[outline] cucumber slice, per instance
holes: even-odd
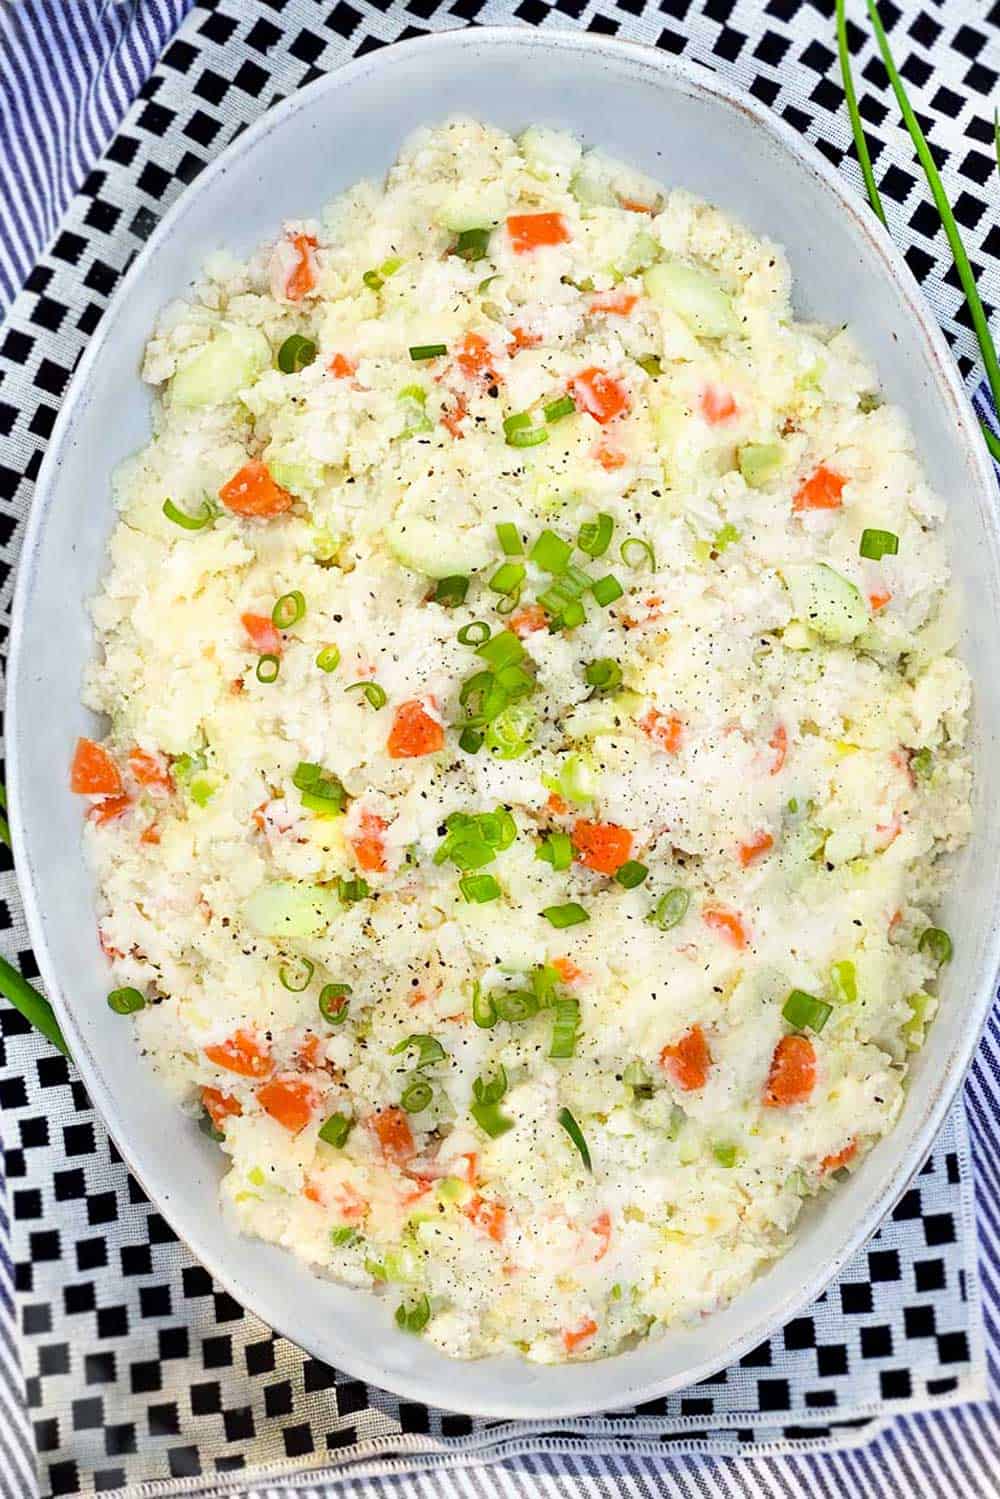
[[[486,566],[495,555],[492,546],[481,537],[461,532],[454,528],[417,516],[391,522],[385,527],[384,536],[390,552],[404,566],[435,579],[461,574],[467,575]]]
[[[644,280],[647,293],[655,301],[680,316],[693,332],[705,338],[718,338],[738,331],[738,325],[731,298],[708,271],[677,261],[663,261],[652,266],[645,273]]]
[[[303,939],[321,936],[340,914],[342,909],[338,896],[333,889],[298,881],[277,881],[260,885],[243,905],[243,918],[260,936]]]
[[[193,355],[185,358],[171,380],[171,399],[174,404],[186,408],[209,406],[232,400],[240,390],[253,382],[271,363],[270,343],[259,330],[243,328],[224,328],[215,335],[210,342]]]
[[[740,448],[738,457],[739,469],[747,484],[753,487],[760,487],[773,478],[780,469],[783,461],[783,451],[780,443],[749,443]]]
[[[436,216],[441,225],[452,232],[460,233],[465,230],[495,225],[506,216],[507,208],[506,194],[502,181],[493,183],[465,186],[451,190],[444,198]]]
[[[869,612],[857,587],[828,565],[821,563],[787,565],[782,572],[797,618],[824,639],[833,643],[850,644],[870,625]]]

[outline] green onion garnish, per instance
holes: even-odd
[[[794,1028],[800,1030],[808,1028],[817,1033],[821,1032],[833,1010],[832,1005],[798,989],[792,989],[782,1009],[783,1018]]]
[[[409,347],[409,354],[412,361],[417,362],[433,359],[447,354],[447,345],[442,343]]]
[[[513,631],[505,630],[483,641],[476,649],[476,654],[496,671],[520,661],[525,653],[521,641]]]
[[[662,930],[668,930],[679,925],[687,913],[690,903],[690,896],[688,891],[680,887],[673,887],[662,896],[649,919]]]
[[[849,960],[842,960],[832,964],[830,970],[830,986],[835,999],[840,1003],[855,1003],[858,995],[857,979],[855,964]]]
[[[845,0],[836,0],[837,37],[844,90],[859,162],[871,205],[882,223],[886,225],[887,221],[875,181],[871,160],[858,106],[851,68],[845,9]]]
[[[547,1007],[553,1002],[558,985],[562,982],[561,976],[555,968],[546,964],[535,967],[531,973],[532,988],[541,1006]]]
[[[110,992],[107,997],[107,1003],[110,1009],[117,1014],[124,1015],[134,1013],[146,1007],[146,999],[140,991],[133,987],[123,987]]]
[[[498,1016],[496,1007],[491,996],[483,992],[477,980],[473,987],[472,1012],[474,1023],[480,1028],[492,1028],[497,1022]]]
[[[495,674],[497,682],[507,694],[511,702],[532,694],[536,687],[535,678],[524,667],[515,664],[503,667]]]
[[[339,648],[334,644],[330,644],[320,650],[315,659],[315,663],[318,668],[326,673],[332,672],[340,664],[341,656]]]
[[[358,1242],[360,1236],[355,1228],[348,1226],[340,1226],[330,1230],[330,1242],[335,1247],[349,1247]]]
[[[611,574],[595,581],[592,586],[592,594],[599,606],[606,607],[624,595],[624,590],[615,576]]]
[[[469,586],[469,577],[462,575],[451,575],[441,579],[437,583],[433,597],[435,602],[446,608],[457,607],[465,601]]]
[[[478,1076],[473,1085],[473,1100],[470,1106],[470,1113],[483,1130],[492,1138],[496,1138],[506,1132],[514,1126],[514,1121],[501,1113],[499,1105],[507,1090],[507,1075],[502,1065],[494,1078],[487,1082],[484,1078]]]
[[[266,653],[259,657],[256,668],[256,676],[259,682],[266,685],[273,683],[277,679],[280,668],[280,658],[272,653]]]
[[[459,746],[466,754],[477,754],[483,745],[483,734],[480,730],[466,726],[459,735]]]
[[[549,1057],[555,1059],[567,1059],[575,1054],[580,1018],[579,1002],[573,997],[556,1000],[552,1007],[554,1020],[549,1053]]]
[[[611,540],[614,527],[613,519],[608,513],[600,512],[595,520],[583,522],[578,530],[577,547],[589,556],[596,558],[606,552]]]
[[[553,423],[575,412],[576,406],[574,398],[568,394],[543,406],[543,414],[546,422]]]
[[[320,993],[318,1003],[320,1014],[329,1024],[338,1025],[345,1021],[348,1014],[349,1000],[352,990],[350,985],[343,983],[329,983],[324,985]]]
[[[625,889],[629,890],[638,887],[647,877],[649,872],[647,867],[638,861],[630,860],[620,866],[614,877],[617,883]]]
[[[488,1081],[481,1076],[476,1078],[473,1085],[473,1094],[476,1101],[488,1104],[500,1103],[506,1094],[508,1086],[508,1081],[505,1068],[501,1065],[494,1076]]]
[[[364,284],[374,291],[380,290],[384,283],[384,279],[375,268],[364,271],[362,278]]]
[[[37,989],[26,981],[18,970],[0,955],[0,991],[31,1025],[49,1040],[64,1055],[69,1056],[69,1050],[50,1005]]]
[[[322,766],[309,762],[299,762],[292,776],[293,785],[300,791],[303,804],[311,810],[318,810],[327,814],[333,813],[342,814],[346,808],[347,792],[339,778],[332,772],[326,771]]]
[[[301,591],[294,590],[279,597],[272,609],[272,622],[277,628],[286,630],[291,628],[303,618],[306,612],[306,601]]]
[[[558,618],[552,622],[549,629],[558,630],[568,630],[576,628],[586,621],[586,612],[582,603],[578,600],[571,600],[564,608]]]
[[[586,682],[591,686],[599,690],[608,690],[616,688],[621,684],[623,677],[622,669],[618,663],[611,658],[600,658],[586,665],[584,674]]]
[[[659,376],[662,372],[662,365],[659,356],[653,355],[646,355],[639,357],[636,361],[646,374],[652,377]]]
[[[475,673],[461,684],[458,700],[466,713],[466,727],[481,728],[497,717],[508,704],[507,693],[497,680],[493,672],[483,670]]]
[[[524,550],[522,538],[516,526],[510,522],[501,522],[496,524],[496,533],[502,550],[506,556],[522,556]]]
[[[308,987],[315,971],[315,964],[307,958],[301,957],[297,960],[297,966],[289,964],[282,964],[279,968],[279,980],[284,988],[290,992],[295,993],[303,992]]]
[[[536,858],[550,864],[555,871],[560,872],[569,868],[573,859],[573,847],[571,837],[563,832],[552,832],[544,838],[536,850]]]
[[[367,898],[370,893],[368,884],[363,878],[357,877],[350,879],[341,876],[337,882],[338,896],[342,903],[347,905],[359,902]]]
[[[899,540],[896,534],[886,530],[865,528],[862,533],[859,548],[860,556],[872,560],[879,560],[885,555],[894,555],[898,553],[899,545]]]
[[[513,562],[504,562],[489,580],[489,586],[492,591],[505,596],[511,596],[518,593],[524,581],[526,574],[525,564]]]
[[[179,509],[170,498],[163,502],[162,512],[170,521],[184,529],[194,531],[201,530],[213,521],[217,513],[215,508],[210,501],[206,500],[197,515],[192,515]]]
[[[931,927],[925,930],[920,938],[918,945],[919,951],[932,959],[938,966],[942,966],[950,961],[953,955],[953,942],[946,930]]]
[[[482,904],[498,899],[501,894],[501,887],[495,877],[490,874],[474,874],[463,876],[459,881],[459,889],[464,899],[468,902],[476,904]]]
[[[370,681],[359,681],[348,686],[345,690],[349,692],[360,689],[370,705],[377,710],[382,708],[387,701],[387,695],[385,691],[378,683]]]
[[[433,1088],[429,1081],[418,1074],[414,1076],[404,1089],[400,1097],[400,1104],[407,1113],[419,1113],[428,1107],[433,1097]]]
[[[447,1053],[438,1039],[426,1033],[409,1035],[390,1049],[390,1055],[398,1055],[412,1048],[418,1048],[418,1058],[414,1065],[418,1069],[446,1059]]]
[[[929,748],[924,747],[912,754],[909,762],[910,768],[914,775],[921,779],[926,779],[931,775],[933,768],[933,754]]]
[[[487,751],[498,759],[507,760],[518,758],[525,754],[533,737],[536,723],[536,716],[528,704],[516,703],[505,709],[488,723],[485,734],[485,744]]]
[[[592,1164],[588,1146],[581,1130],[574,1116],[568,1108],[564,1107],[559,1110],[557,1117],[559,1123],[569,1136],[576,1148],[587,1171],[592,1173]]]
[[[456,255],[470,263],[477,262],[486,257],[489,241],[492,231],[491,227],[476,227],[460,231],[450,253]]]
[[[736,1164],[738,1153],[736,1144],[719,1142],[712,1145],[713,1156],[719,1165],[727,1169],[733,1168]]]
[[[395,1317],[396,1324],[401,1330],[414,1334],[420,1333],[428,1323],[431,1314],[430,1303],[426,1294],[422,1294],[418,1300],[410,1304],[402,1303],[396,1308]]]
[[[494,999],[496,1011],[499,1018],[509,1023],[520,1023],[533,1017],[539,1011],[539,1002],[533,991],[523,990],[499,992]]]
[[[530,560],[543,570],[555,574],[562,573],[569,562],[573,549],[572,545],[549,529],[545,529],[540,534],[530,552]]]
[[[621,559],[626,566],[637,569],[648,563],[649,569],[654,572],[656,568],[655,554],[651,545],[640,537],[630,537],[623,542],[620,549]]]
[[[314,362],[317,354],[317,348],[314,341],[300,334],[293,334],[284,340],[278,351],[277,362],[279,370],[287,374],[297,373]]]
[[[491,633],[490,625],[483,621],[474,621],[461,627],[457,633],[457,637],[460,643],[477,647],[489,640]]]
[[[544,426],[517,428],[507,433],[506,438],[507,445],[519,449],[527,449],[547,442],[549,434]]]
[[[318,1130],[318,1137],[326,1143],[338,1149],[344,1146],[353,1126],[353,1118],[339,1113],[332,1113]]]

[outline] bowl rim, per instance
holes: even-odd
[[[973,410],[942,331],[903,256],[883,226],[818,150],[746,91],[692,62],[667,56],[653,46],[581,31],[545,30],[508,25],[456,28],[408,39],[355,58],[292,93],[246,128],[179,194],[123,276],[74,371],[37,476],[18,563],[12,610],[6,695],[7,786],[15,868],[31,941],[48,995],[98,1114],[127,1166],[168,1223],[174,1215],[137,1169],[129,1143],[119,1135],[113,1092],[79,1029],[47,944],[22,801],[20,723],[17,686],[22,676],[21,647],[53,482],[80,409],[86,402],[87,376],[114,331],[120,311],[162,244],[173,234],[191,203],[290,117],[309,108],[317,97],[371,71],[391,70],[395,57],[418,48],[440,53],[494,44],[622,57],[696,96],[740,110],[812,173],[834,195],[872,245],[903,294],[954,409],[954,417],[983,494],[999,500],[997,479]],[[1000,959],[1000,922],[992,921],[969,1014],[973,1022],[955,1048],[912,1131],[900,1163],[871,1197],[839,1251],[717,1352],[664,1379],[618,1386],[614,1404],[597,1406],[570,1391],[565,1398],[546,1399],[545,1419],[580,1417],[623,1408],[691,1386],[735,1362],[820,1295],[879,1226],[922,1163],[969,1068],[991,1006]],[[325,1352],[299,1331],[293,1336],[260,1309],[261,1297],[247,1294],[237,1274],[201,1246],[197,1225],[186,1225],[181,1240],[228,1292],[282,1336],[322,1360]],[[420,1371],[386,1375],[364,1349],[353,1349],[335,1362],[346,1374],[424,1404],[430,1392]],[[447,1408],[494,1419],[530,1419],[539,1413],[529,1394],[527,1401],[471,1399]]]

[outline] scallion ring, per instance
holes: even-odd
[[[690,893],[681,887],[673,887],[662,896],[649,918],[652,923],[664,931],[676,927],[684,919],[690,904]]]
[[[317,347],[314,341],[300,334],[292,334],[283,341],[276,356],[279,370],[287,374],[297,373],[315,361],[317,353]]]
[[[303,993],[311,981],[315,971],[315,964],[307,958],[301,957],[297,960],[297,965],[283,964],[279,967],[279,981],[286,990],[293,993]]]
[[[921,953],[931,958],[938,966],[942,966],[950,961],[953,955],[953,944],[949,934],[945,930],[931,927],[925,930],[919,940],[918,948]]]
[[[414,1065],[418,1069],[446,1060],[447,1054],[441,1043],[436,1037],[424,1033],[409,1035],[390,1049],[390,1055],[397,1055],[416,1047],[418,1053],[418,1059]]]
[[[401,1330],[414,1334],[420,1333],[426,1326],[430,1319],[431,1311],[430,1304],[427,1294],[422,1294],[419,1299],[411,1304],[402,1303],[396,1308],[395,1317],[396,1324]]]
[[[499,992],[495,997],[495,1003],[498,1016],[501,1020],[512,1023],[518,1023],[528,1020],[538,1013],[539,1001],[533,992],[528,990]]]
[[[107,996],[107,1004],[114,1013],[121,1015],[125,1015],[134,1013],[145,1008],[147,1001],[141,992],[133,987],[124,987],[111,991]]]
[[[346,691],[360,690],[368,702],[374,709],[378,710],[385,706],[387,699],[387,693],[377,682],[369,681],[360,681],[347,686]]]
[[[449,575],[439,580],[436,585],[433,597],[435,602],[446,608],[452,608],[461,605],[465,600],[469,586],[469,578],[464,575]]]
[[[458,640],[461,644],[476,647],[480,646],[490,639],[491,631],[490,625],[483,621],[473,621],[461,627],[457,633]]]
[[[620,548],[620,555],[624,564],[633,569],[638,569],[647,563],[650,570],[655,572],[656,568],[655,554],[651,544],[639,537],[630,537],[623,542]]]
[[[483,992],[477,980],[473,985],[472,1008],[473,1020],[477,1027],[486,1029],[491,1028],[497,1023],[498,1017],[496,1006],[491,996]]]
[[[341,659],[341,653],[337,645],[329,644],[321,649],[315,659],[316,666],[325,673],[329,673],[335,670]]]
[[[306,612],[306,603],[304,595],[298,590],[293,590],[278,598],[273,607],[271,616],[273,624],[278,628],[284,630],[290,629],[304,617]]]
[[[591,686],[600,691],[612,690],[620,686],[623,678],[622,670],[619,664],[611,658],[600,658],[586,665],[584,674],[586,682]]]
[[[335,982],[324,985],[320,993],[318,1003],[320,1014],[329,1024],[336,1025],[342,1024],[348,1018],[349,998],[352,992],[351,985]]]
[[[211,524],[218,512],[210,501],[204,501],[199,512],[194,516],[178,508],[170,498],[163,502],[162,513],[173,523],[184,529],[192,531],[198,531]]]
[[[428,1107],[433,1097],[433,1087],[427,1079],[417,1074],[405,1087],[400,1098],[400,1105],[408,1113],[419,1113]]]
[[[610,544],[614,526],[613,518],[608,514],[601,511],[594,520],[583,522],[578,530],[577,547],[588,555],[595,558],[604,554]]]
[[[276,681],[280,668],[280,658],[272,653],[266,653],[259,657],[256,668],[256,679],[263,684],[268,685]]]

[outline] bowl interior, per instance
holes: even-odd
[[[908,411],[931,482],[950,506],[954,563],[966,600],[964,649],[977,683],[975,754],[1000,735],[1000,674],[995,669],[998,581],[994,482],[943,344],[901,260],[893,256],[860,202],[847,202],[818,156],[803,156],[790,131],[763,122],[757,107],[643,49],[570,34],[472,31],[437,36],[368,56],[302,93],[264,119],[192,187],[141,256],[77,373],[39,483],[19,584],[11,668],[8,752],[19,871],[42,972],[92,1096],[133,1169],[176,1230],[238,1299],[318,1357],[400,1394],[469,1413],[545,1418],[631,1405],[711,1373],[757,1341],[817,1292],[871,1230],[922,1158],[969,1057],[989,1001],[997,954],[999,804],[978,780],[974,832],[944,917],[957,942],[940,1016],[915,1067],[902,1120],[845,1187],[805,1219],[792,1252],[719,1315],[601,1363],[543,1369],[505,1358],[457,1365],[393,1326],[387,1304],[311,1276],[291,1255],[235,1234],[217,1210],[218,1154],[148,1077],[126,1026],[106,1008],[107,970],[95,937],[94,892],[80,847],[80,805],[67,789],[67,766],[75,736],[95,729],[79,700],[81,676],[92,650],[87,601],[97,588],[113,516],[108,479],[115,465],[147,439],[149,402],[137,376],[145,338],[160,307],[186,288],[204,257],[221,246],[248,252],[284,218],[308,215],[361,176],[383,174],[409,130],[463,112],[515,131],[535,122],[565,127],[671,184],[688,188],[785,245],[793,265],[799,314],[852,326],[882,375],[888,396]]]

